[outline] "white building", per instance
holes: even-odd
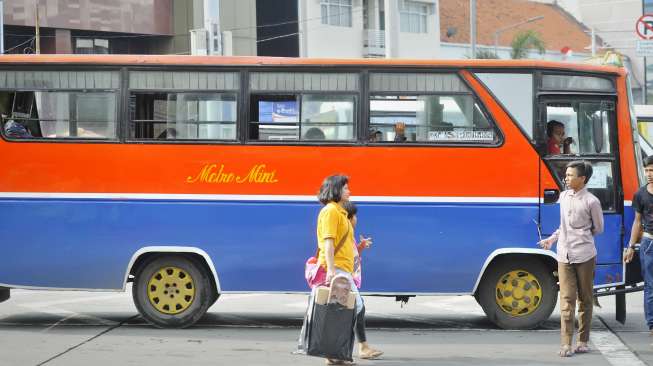
[[[367,57],[412,58],[422,59],[437,58],[440,52],[440,31],[438,11],[438,0],[298,0],[300,52],[300,57],[358,58]]]
[[[636,34],[635,25],[643,10],[642,0],[537,0],[544,3],[554,3],[563,8],[590,29],[594,29],[596,35],[604,41],[605,46],[597,51],[602,52],[605,48],[614,50],[628,57],[627,66],[631,71],[633,76],[633,89],[636,101],[641,103],[643,97],[640,90],[645,80],[644,61],[643,57],[638,57],[636,53],[636,42],[639,38]]]

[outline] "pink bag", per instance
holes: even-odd
[[[312,289],[318,286],[322,285],[326,283],[326,271],[318,262],[317,256],[314,256],[307,259],[305,266],[305,276],[308,286]]]
[[[326,269],[321,266],[318,261],[319,255],[319,244],[315,256],[308,258],[305,264],[305,278],[310,289],[312,289],[318,286],[322,285],[326,285]],[[345,234],[336,247],[334,251],[334,256],[340,250],[346,239],[349,232],[349,227]]]

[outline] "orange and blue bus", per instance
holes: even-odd
[[[315,196],[324,177],[337,173],[349,175],[352,198],[360,207],[360,233],[375,237],[375,249],[366,254],[363,293],[406,299],[414,295],[474,295],[491,321],[504,328],[532,328],[549,317],[557,301],[556,253],[536,247],[540,237],[553,233],[559,222],[558,198],[565,164],[581,158],[591,162],[595,172],[588,187],[601,201],[605,217],[605,233],[597,237],[598,253],[595,282],[597,294],[618,294],[622,311],[625,292],[638,290],[638,269],[624,266],[621,259],[633,217],[630,199],[642,182],[637,131],[629,97],[628,74],[621,68],[540,61],[466,60],[356,60],[232,57],[100,55],[13,55],[0,57],[0,111],[2,119],[0,186],[0,298],[8,299],[11,289],[125,291],[130,281],[136,307],[146,320],[161,327],[186,327],[198,320],[221,294],[233,292],[299,293],[308,291],[302,275],[304,262],[315,250],[315,222],[320,206]],[[560,121],[574,141],[569,155],[547,155],[545,126],[550,119]]]

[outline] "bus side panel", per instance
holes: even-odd
[[[190,246],[204,249],[213,260],[223,291],[307,291],[302,269],[306,258],[314,253],[316,245],[315,222],[320,206],[314,203],[262,202],[154,202],[71,200],[50,200],[14,201],[0,201],[0,212],[6,213],[3,228],[7,229],[3,264],[0,268],[0,282],[16,286],[93,289],[121,289],[125,271],[133,253],[145,246]],[[374,237],[373,247],[363,254],[363,290],[367,292],[470,293],[486,259],[494,250],[508,246],[534,248],[537,238],[533,220],[537,217],[537,205],[453,203],[438,204],[360,203],[358,233]]]

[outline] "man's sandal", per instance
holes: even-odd
[[[577,345],[574,350],[575,353],[588,353],[590,352],[590,348],[586,345]]]
[[[559,352],[559,356],[562,357],[571,357],[574,353],[571,348],[571,346],[562,346]]]

